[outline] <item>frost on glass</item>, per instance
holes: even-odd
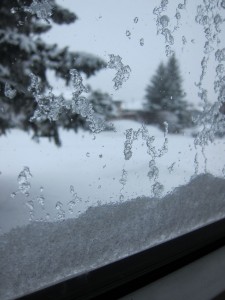
[[[29,192],[31,187],[31,181],[32,175],[30,171],[29,167],[25,166],[23,169],[19,174],[17,178],[18,188],[18,190],[17,191],[12,193],[11,196],[13,198],[15,197],[17,193],[21,193],[28,197],[29,196]]]
[[[5,96],[9,98],[9,99],[13,99],[16,95],[16,90],[11,87],[9,83],[5,83],[5,88],[4,92]]]
[[[90,130],[94,133],[98,133],[105,129],[106,124],[104,119],[100,116],[95,113],[93,106],[88,99],[82,93],[88,93],[88,89],[83,84],[83,80],[79,72],[75,69],[71,69],[70,73],[73,89],[72,95],[71,99],[66,100],[61,96],[57,96],[50,90],[46,95],[41,92],[41,83],[39,78],[33,74],[30,74],[31,79],[31,83],[28,89],[32,93],[37,104],[37,108],[34,113],[30,120],[31,122],[38,121],[43,121],[47,119],[50,121],[57,121],[60,117],[61,114],[67,111],[71,111],[71,112],[79,115],[86,120],[89,125]]]
[[[53,7],[50,1],[46,0],[33,0],[33,1],[30,6],[24,6],[24,11],[25,11],[37,16],[37,18],[42,19],[49,23],[49,21],[48,19],[52,14]],[[14,11],[11,12],[14,13]]]
[[[144,46],[144,38],[141,38],[140,41],[140,45],[143,46]]]
[[[125,160],[129,160],[132,156],[132,152],[133,142],[139,138],[140,137],[145,142],[147,150],[147,154],[150,156],[149,167],[149,171],[147,175],[150,181],[153,180],[152,187],[152,192],[154,196],[160,197],[163,191],[163,185],[161,184],[157,181],[159,174],[159,170],[157,166],[156,159],[161,157],[165,154],[167,153],[168,149],[168,123],[164,122],[165,129],[164,136],[164,141],[162,147],[158,148],[158,149],[154,146],[155,136],[151,135],[146,126],[143,125],[141,128],[136,131],[135,131],[131,128],[132,129],[127,129],[125,135],[126,139],[124,145],[124,156]]]
[[[204,49],[203,51],[204,55],[201,61],[201,74],[197,85],[199,89],[199,96],[203,104],[203,111],[194,121],[201,127],[194,141],[196,147],[201,147],[202,154],[205,158],[205,170],[206,168],[207,159],[205,156],[205,146],[214,141],[216,137],[224,134],[225,130],[225,116],[224,112],[225,94],[225,80],[224,82],[225,74],[224,70],[225,54],[225,48],[222,48],[223,46],[221,39],[222,35],[221,28],[220,28],[225,19],[222,17],[224,14],[223,2],[213,1],[205,1],[200,5],[197,6],[197,12],[195,20],[202,27],[205,40]],[[214,90],[218,100],[213,103],[208,98],[208,91],[204,84],[204,80],[207,73],[208,64],[213,58],[216,63],[216,74],[214,82]]]
[[[162,34],[160,35],[164,36],[165,42],[165,52],[167,56],[173,55],[174,53],[174,48],[173,48],[175,41],[174,33],[179,29],[181,25],[180,22],[182,14],[182,10],[186,9],[187,2],[188,1],[184,0],[183,3],[179,3],[177,6],[173,16],[169,17],[166,13],[167,9],[171,5],[171,1],[167,0],[161,0],[160,5],[155,7],[153,11],[153,13],[156,17],[157,34]],[[185,37],[183,35],[182,40],[185,41]]]
[[[91,101],[90,90],[84,83],[83,76],[79,69],[79,64],[90,64],[95,63],[85,55],[78,55],[73,68],[69,72],[71,86],[68,87],[66,96],[59,96],[52,87],[43,92],[42,80],[33,73],[28,73],[31,82],[27,92],[33,96],[34,111],[29,111],[31,125],[60,122],[60,118],[75,114],[79,116],[92,133],[100,133],[96,137],[81,128],[76,135],[61,129],[65,148],[55,148],[44,139],[40,138],[40,148],[27,142],[17,128],[15,132],[15,141],[8,142],[14,150],[7,157],[16,157],[12,164],[2,162],[1,169],[5,166],[1,178],[0,184],[8,193],[2,205],[6,212],[15,207],[18,211],[18,216],[23,216],[21,227],[15,228],[17,220],[11,219],[11,228],[3,228],[0,234],[0,267],[3,275],[0,279],[0,298],[12,298],[62,279],[66,276],[72,276],[103,265],[155,245],[224,217],[225,165],[222,159],[224,143],[225,113],[225,50],[223,34],[225,1],[199,1],[191,22],[202,29],[203,47],[199,64],[200,72],[196,82],[192,82],[201,102],[201,111],[193,115],[194,127],[170,133],[170,121],[162,114],[160,128],[146,123],[139,117],[145,113],[136,108],[137,115],[125,107],[127,103],[121,103],[123,93],[128,87],[132,78],[138,68],[134,61],[128,60],[124,54],[116,55],[108,53],[121,53],[111,49],[103,55],[110,58],[104,71],[119,98],[116,99],[117,111],[111,118],[117,131],[113,131]],[[199,41],[187,35],[182,29],[182,21],[188,11],[191,1],[169,1],[163,0],[157,2],[152,15],[156,24],[157,38],[163,40],[162,51],[166,54],[162,61],[174,54],[179,44],[182,51],[192,51]],[[129,19],[137,32],[124,21],[124,27],[119,29],[123,42],[129,44],[128,51],[134,51],[141,68],[146,67],[141,62],[141,57],[135,52],[146,50],[152,38],[151,32],[138,32],[138,28],[143,25],[145,17],[135,11]],[[34,1],[24,9],[35,18],[47,21],[54,12],[50,1]],[[11,32],[7,30],[0,33],[0,43],[3,45],[7,38],[30,54],[34,50],[35,44],[19,36],[17,31]],[[14,83],[9,80],[4,82],[3,93],[7,98],[5,104],[12,103],[18,95],[19,91]],[[215,74],[213,86],[216,98],[212,99],[206,81],[212,61],[215,66]],[[14,183],[9,192],[4,185],[4,176],[10,174],[10,170],[17,170],[13,176]],[[0,65],[0,76],[10,76],[9,69]],[[132,93],[145,78],[141,76],[130,91],[130,98]],[[5,152],[8,146],[2,142],[1,146]],[[2,105],[1,110],[4,114],[6,105]],[[150,52],[146,59],[153,60]],[[57,59],[57,50],[53,53],[53,57]],[[27,149],[27,144],[31,149],[32,156]],[[98,22],[105,20],[103,14]],[[135,39],[135,50],[131,48]],[[171,94],[169,106],[173,104]],[[114,95],[110,94],[107,99],[112,99]],[[102,80],[105,89],[107,84]],[[18,13],[12,9],[12,14]]]
[[[127,81],[129,79],[131,71],[131,69],[129,65],[124,65],[122,62],[122,58],[118,55],[110,54],[109,57],[110,59],[107,65],[108,68],[110,69],[114,69],[117,71],[115,76],[113,79],[114,85],[114,89],[117,90],[121,88],[123,83]],[[126,34],[128,36],[130,36],[130,32],[128,30]]]

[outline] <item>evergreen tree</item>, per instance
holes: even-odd
[[[177,119],[177,127],[185,126],[189,126],[191,123],[191,118],[189,110],[188,112],[189,106],[184,99],[184,92],[182,86],[182,81],[181,77],[178,63],[174,54],[169,59],[169,60],[166,66],[161,62],[156,72],[151,81],[150,85],[147,86],[146,93],[146,101],[145,108],[149,111],[156,115],[162,112],[168,112],[172,115],[174,115],[174,120]],[[157,120],[157,117],[154,119]]]
[[[168,81],[167,72],[166,68],[163,63],[160,63],[155,75],[153,76],[151,80],[151,84],[147,86],[146,93],[147,91],[146,97],[147,101],[146,105],[146,109],[154,113],[162,110],[166,109],[168,101]]]
[[[104,118],[107,119],[113,116],[115,116],[116,112],[116,107],[112,98],[108,93],[104,93],[99,90],[91,91],[90,89],[90,94],[88,98],[90,102],[93,106],[95,110],[96,113],[100,115]]]
[[[37,106],[32,93],[32,89],[28,90],[31,82],[31,72],[41,79],[39,90],[42,94],[49,92],[50,85],[46,74],[48,70],[53,70],[57,76],[65,80],[66,85],[70,83],[70,69],[76,69],[80,72],[83,72],[88,77],[105,66],[104,61],[90,54],[70,52],[67,47],[60,49],[56,44],[52,45],[46,44],[41,38],[41,34],[45,33],[51,29],[51,22],[58,24],[69,24],[75,22],[77,18],[75,14],[67,10],[56,4],[55,0],[1,0],[0,5],[0,113],[0,134],[5,133],[8,129],[17,127],[27,131],[31,129],[34,133],[34,137],[45,136],[53,139],[59,146],[60,142],[58,131],[59,126],[70,129],[71,128],[75,130],[80,126],[84,125],[84,120],[76,114],[66,111],[61,113],[60,119],[56,120],[43,120],[40,122],[31,122],[30,120]],[[64,101],[62,96],[56,101]]]

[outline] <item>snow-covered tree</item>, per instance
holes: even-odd
[[[64,8],[56,4],[55,0],[1,0],[0,5],[0,109],[0,134],[4,133],[11,128],[17,127],[27,131],[32,129],[34,137],[45,136],[53,139],[59,146],[60,142],[58,131],[59,126],[70,129],[71,128],[75,130],[84,124],[84,120],[76,114],[68,111],[62,111],[59,120],[43,120],[40,122],[31,122],[30,120],[37,106],[32,90],[28,88],[31,83],[31,73],[40,78],[39,90],[40,94],[49,93],[51,87],[48,81],[47,74],[47,70],[53,70],[57,76],[65,80],[66,85],[70,83],[70,69],[75,69],[80,72],[83,72],[88,77],[105,66],[104,61],[92,55],[86,53],[70,52],[67,47],[61,49],[55,44],[49,45],[41,38],[41,34],[45,33],[51,29],[52,23],[60,24],[69,24],[75,22],[77,18],[75,14]],[[63,96],[56,101],[63,101]]]
[[[88,98],[90,102],[93,106],[96,113],[102,116],[106,119],[107,119],[116,115],[117,109],[112,97],[107,93],[105,93],[99,90],[93,90],[95,91],[90,90],[90,94],[88,97]]]
[[[182,79],[180,73],[179,66],[175,55],[171,55],[167,64],[160,63],[155,75],[152,77],[151,82],[146,89],[146,99],[145,108],[149,111],[156,116],[155,119],[157,121],[157,115],[164,113],[164,115],[170,116],[171,120],[176,123],[176,127],[189,126],[191,122],[191,118],[190,113],[188,110],[190,107],[184,99],[185,94],[182,87]]]

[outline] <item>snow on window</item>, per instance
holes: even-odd
[[[138,23],[138,17],[136,17],[135,16],[134,21],[135,24]]]
[[[13,99],[16,95],[16,90],[11,88],[11,86],[7,83],[5,83],[5,91],[4,89],[5,96],[9,98],[9,99]]]
[[[77,114],[86,119],[92,132],[97,133],[101,132],[105,128],[106,124],[104,119],[97,115],[94,111],[93,106],[87,98],[81,95],[83,93],[88,93],[88,89],[83,85],[83,81],[81,76],[76,69],[71,69],[70,72],[73,88],[72,98],[66,101],[62,96],[55,96],[50,89],[49,93],[46,96],[41,93],[40,81],[38,77],[33,74],[30,74],[31,80],[31,84],[28,89],[31,93],[32,92],[36,102],[37,102],[38,106],[30,120],[31,122],[38,121],[42,121],[48,119],[51,121],[57,121],[64,110],[69,110],[74,113]]]
[[[199,96],[203,103],[203,111],[195,120],[198,125],[202,126],[202,128],[198,133],[195,139],[195,147],[200,146],[202,150],[202,155],[205,157],[205,166],[208,160],[205,156],[205,147],[208,143],[213,142],[218,134],[224,134],[225,118],[222,108],[224,105],[224,94],[225,88],[223,78],[225,74],[222,63],[225,59],[225,49],[220,49],[221,39],[221,33],[222,17],[220,16],[222,4],[220,4],[215,1],[204,2],[205,3],[197,6],[197,13],[195,19],[196,22],[203,27],[203,32],[205,37],[204,52],[203,50],[204,55],[201,61],[201,72],[200,79],[197,85],[199,89]],[[218,65],[216,67],[216,74],[214,82],[214,89],[218,100],[211,104],[208,97],[208,91],[204,84],[204,80],[208,73],[208,66],[212,58],[214,53],[215,60]]]
[[[142,37],[140,40],[140,45],[143,46],[144,46],[144,39]]]
[[[45,20],[47,22],[49,22],[48,19],[52,14],[53,7],[50,1],[46,0],[33,0],[33,1],[30,6],[26,6],[24,7],[24,11],[28,12],[37,16],[37,18]]]
[[[86,0],[78,1],[74,8],[71,1],[57,0],[59,4],[66,7],[57,6],[55,1],[32,0],[25,6],[19,2],[13,6],[8,2],[7,7],[0,9],[0,51],[3,58],[0,65],[0,138],[1,175],[0,180],[0,269],[2,273],[0,299],[14,298],[62,279],[103,265],[152,246],[209,223],[225,217],[224,201],[225,173],[224,147],[225,127],[225,65],[224,22],[225,2],[212,0],[184,1],[178,0],[144,1],[145,5],[135,4],[131,6],[128,0],[118,6],[117,2],[96,4],[88,3],[88,11]],[[73,23],[77,18],[73,9],[78,10],[78,22]],[[70,24],[68,29],[60,24]]]
[[[111,69],[115,69],[117,72],[116,71],[116,75],[113,79],[114,83],[114,89],[117,90],[122,87],[123,82],[125,82],[129,79],[131,71],[131,68],[127,65],[125,66],[122,62],[122,58],[118,55],[111,54],[109,55],[110,59],[107,65],[107,67]],[[126,30],[126,34],[129,38],[130,36],[130,32]]]

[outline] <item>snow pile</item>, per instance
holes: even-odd
[[[178,188],[163,198],[154,198],[140,197],[127,202],[89,208],[86,212],[75,219],[70,219],[60,222],[34,222],[26,226],[14,229],[0,237],[0,299],[9,299],[35,290],[69,276],[92,269],[165,241],[174,237],[221,218],[225,216],[225,179],[206,174],[197,176],[188,184]]]

